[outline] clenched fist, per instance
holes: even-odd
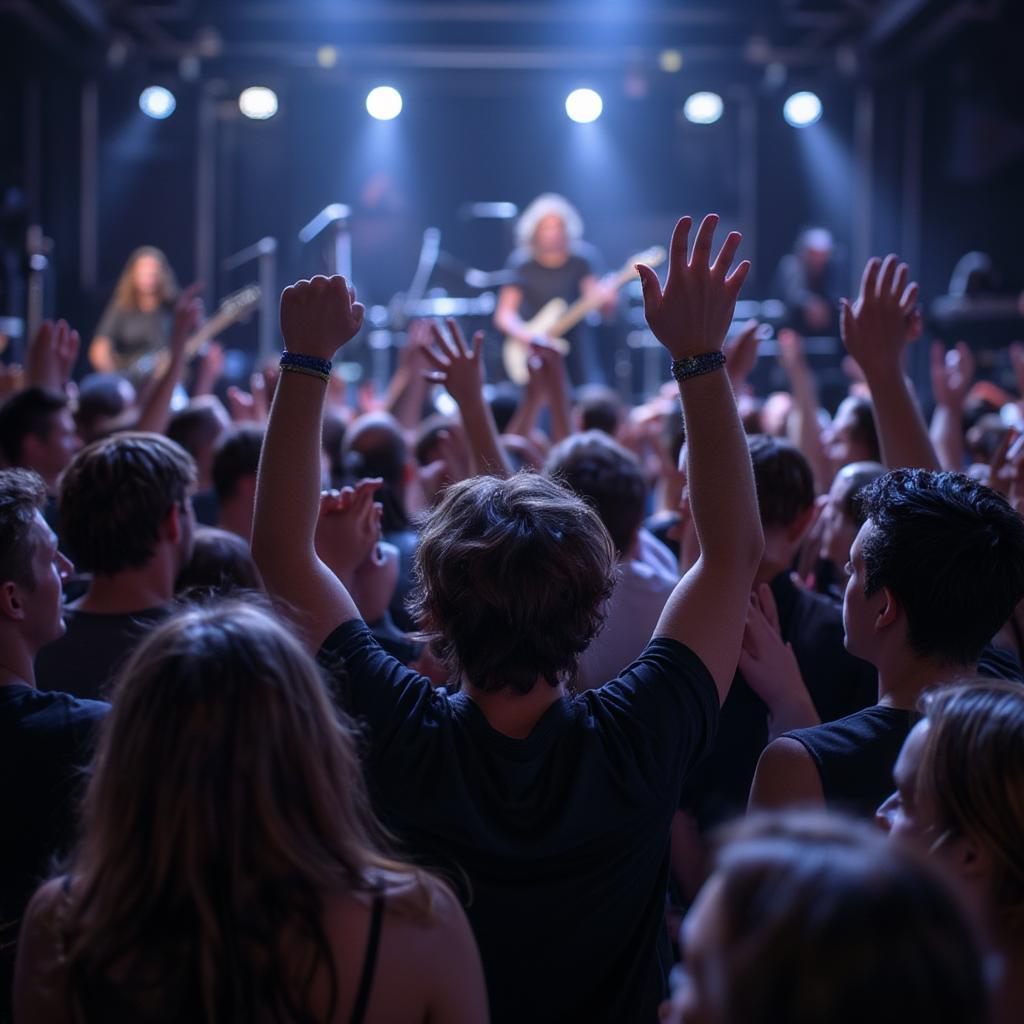
[[[280,307],[280,323],[286,350],[331,360],[337,350],[357,334],[362,325],[365,312],[364,305],[355,301],[355,292],[342,276],[326,277],[319,275],[309,280],[302,280],[282,291]]]

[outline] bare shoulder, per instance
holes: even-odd
[[[782,736],[771,742],[764,750],[758,763],[750,794],[749,806],[750,810],[779,808],[797,805],[806,806],[821,806],[825,802],[821,779],[817,766],[807,749],[799,740],[786,736]]]

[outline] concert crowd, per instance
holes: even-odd
[[[573,208],[549,195],[526,211],[488,337],[451,319],[413,321],[390,379],[353,389],[335,365],[365,324],[359,296],[342,276],[301,279],[280,295],[281,358],[255,368],[247,387],[224,385],[225,350],[202,336],[205,305],[152,247],[133,253],[97,330],[86,340],[64,320],[43,322],[23,360],[0,373],[0,821],[0,1020],[21,1022],[434,1022],[438,1024],[813,1024],[1010,1024],[1024,1019],[1024,349],[1012,348],[1019,394],[976,379],[971,348],[927,336],[913,270],[891,253],[868,261],[857,293],[839,299],[822,284],[828,233],[813,231],[780,277],[795,316],[766,357],[760,323],[733,324],[749,265],[738,232],[723,234],[716,216],[678,220],[661,267],[638,264],[647,327],[662,348],[663,386],[632,405],[599,379],[591,324],[543,331],[535,319],[549,298],[584,301],[593,318],[613,312],[621,282],[601,275]],[[828,409],[804,337],[835,331],[841,339],[849,393]],[[520,386],[484,379],[497,331],[519,360]],[[766,394],[753,385],[758,359],[776,358],[789,386]],[[907,353],[930,344],[931,394],[911,383]]]

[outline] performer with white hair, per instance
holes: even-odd
[[[529,321],[554,299],[561,299],[570,304],[583,297],[593,299],[603,316],[611,318],[617,307],[616,288],[598,277],[601,260],[595,248],[582,240],[583,224],[579,213],[565,198],[554,193],[545,193],[534,200],[523,212],[517,225],[517,248],[506,266],[515,273],[514,281],[501,288],[494,317],[495,326],[509,337],[526,345],[535,340],[549,342],[556,341]],[[583,321],[564,336],[570,347],[567,359],[569,373],[574,385],[602,381],[605,376],[592,331],[587,323]]]

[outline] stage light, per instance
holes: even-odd
[[[142,91],[139,98],[139,107],[144,114],[153,119],[161,120],[170,117],[176,107],[176,100],[173,94],[167,89],[161,86],[149,86]]]
[[[566,112],[570,119],[578,123],[589,123],[599,119],[603,109],[603,102],[601,97],[596,91],[586,88],[572,90],[566,99],[565,104]]]
[[[324,45],[319,47],[316,54],[318,65],[322,68],[328,69],[334,67],[337,62],[338,53],[336,48],[331,45]]]
[[[366,110],[375,119],[385,121],[394,119],[400,114],[403,108],[403,102],[402,97],[398,90],[390,86],[378,86],[370,91],[366,99]]]
[[[783,109],[784,118],[792,127],[805,127],[816,123],[822,117],[822,105],[818,96],[812,92],[806,91],[801,91],[790,96],[785,102]]]
[[[274,116],[278,110],[278,97],[272,89],[262,86],[251,86],[242,91],[238,100],[240,112],[248,118],[256,120],[266,120]]]
[[[704,125],[716,123],[722,116],[724,104],[721,96],[714,92],[702,91],[690,95],[684,103],[684,115],[691,123]]]
[[[662,71],[669,73],[676,73],[680,71],[683,65],[683,57],[680,51],[673,49],[668,49],[661,52],[659,56],[659,65]]]

